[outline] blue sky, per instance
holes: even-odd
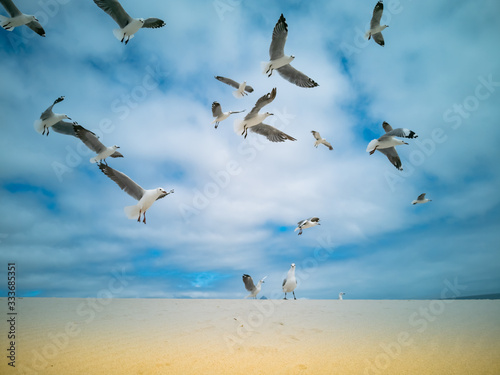
[[[498,43],[500,6],[497,1],[465,2],[400,1],[385,2],[384,23],[385,48],[363,39],[376,1],[218,1],[148,2],[121,1],[132,17],[160,17],[167,25],[158,30],[140,30],[126,47],[113,37],[114,21],[93,3],[55,0],[17,4],[25,14],[36,14],[48,34],[43,39],[25,27],[10,32],[0,29],[0,106],[2,168],[0,172],[0,263],[16,262],[19,296],[78,297],[240,298],[246,295],[240,275],[248,272],[255,280],[268,275],[261,294],[271,298],[281,296],[281,281],[293,261],[297,266],[297,298],[336,298],[341,290],[351,299],[414,298],[438,298],[451,281],[469,295],[500,292],[500,213],[499,122],[500,74]],[[78,139],[53,132],[46,138],[33,130],[33,122],[61,94],[66,99],[53,108],[100,135],[102,143],[119,145],[124,158],[108,160],[112,167],[125,173],[145,188],[175,189],[175,193],[155,203],[147,215],[147,225],[126,218],[122,208],[135,202],[88,161],[92,154]],[[250,110],[258,98],[276,86],[278,96],[267,108],[276,115],[269,122],[298,140],[276,144],[251,133],[246,140],[233,132],[234,115],[213,129],[210,103],[219,100],[224,110]],[[290,28],[284,53],[296,55],[293,64],[321,85],[310,90],[296,87],[275,74],[269,78],[261,73],[260,63],[267,60],[272,31],[282,12]],[[414,130],[420,137],[397,148],[405,170],[397,171],[380,152],[370,156],[365,151],[368,141],[383,134],[382,122]],[[255,92],[242,99],[234,99],[231,88],[212,78],[217,74],[253,85]],[[304,231],[300,237],[293,231],[298,221],[311,216],[321,217],[321,225]],[[315,148],[311,130],[319,131],[335,149]],[[433,202],[412,207],[411,201],[424,191]],[[109,289],[115,279],[125,280],[121,289]],[[6,295],[6,283],[0,284],[1,295]]]

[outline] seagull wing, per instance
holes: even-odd
[[[269,141],[274,142],[283,142],[287,140],[296,141],[296,139],[290,136],[276,128],[272,126],[265,124],[261,123],[257,125],[250,128],[252,132],[265,136]]]
[[[245,90],[247,92],[251,93],[255,90],[250,86],[246,85]]]
[[[121,27],[119,28],[123,28],[132,21],[132,19],[124,9],[121,5],[118,0],[94,0],[94,3],[100,8],[113,18],[113,20]]]
[[[386,155],[389,160],[397,169],[402,170],[403,170],[401,161],[399,156],[395,148],[393,147],[388,147],[390,148],[378,149],[377,147],[377,151],[379,151],[385,155]]]
[[[426,199],[425,198],[426,193],[422,193],[424,194],[419,195],[417,199],[418,201]]]
[[[325,145],[325,146],[329,148],[329,150],[333,150],[333,149],[332,145],[328,142],[329,141],[323,140],[321,143]]]
[[[64,96],[62,96],[60,97],[54,101],[54,103],[50,106],[41,114],[40,119],[43,121],[47,119],[53,115],[53,114],[52,110],[54,105],[64,100]]]
[[[385,42],[383,36],[381,32],[377,32],[379,33],[372,34],[372,37],[375,42],[380,45],[383,46],[385,45]]]
[[[313,135],[315,139],[320,141],[323,138],[320,135],[320,133],[316,131],[311,131],[311,132]]]
[[[70,122],[64,121],[60,121],[51,127],[51,129],[57,132],[62,134],[69,135],[77,137],[76,133],[74,129],[74,124]]]
[[[255,290],[255,286],[253,280],[250,275],[244,274],[242,277],[245,287],[247,291],[252,292]]]
[[[373,14],[370,25],[370,28],[373,29],[379,26],[380,26],[380,21],[382,16],[383,10],[383,3],[382,1],[378,1],[374,8]]]
[[[297,223],[298,227],[300,227],[304,225],[307,221],[307,218],[306,220],[302,220]]]
[[[224,83],[237,89],[239,88],[240,84],[237,82],[229,78],[224,77],[220,76],[215,76],[216,79]],[[250,90],[249,92],[251,92]],[[247,87],[248,89],[248,86]],[[253,89],[252,90],[253,92]]]
[[[318,222],[321,220],[317,217],[312,217],[308,219],[310,221],[314,223],[317,222]]]
[[[11,0],[0,0],[0,2],[11,16],[12,17],[14,17],[22,15],[22,13]]]
[[[160,28],[164,26],[165,26],[165,22],[162,20],[158,18],[146,18],[142,27],[143,28]]]
[[[74,130],[77,136],[87,147],[93,151],[98,154],[105,150],[107,147],[99,141],[98,137],[92,132],[79,125],[74,125]]]
[[[220,103],[219,103],[215,101],[212,104],[212,111],[213,117],[217,117],[223,114]]]
[[[392,126],[386,122],[384,121],[382,125],[386,133],[387,133],[393,130]]]
[[[384,135],[386,136],[393,136],[397,137],[408,138],[412,139],[413,138],[417,138],[418,136],[416,133],[411,130],[404,128],[399,128],[392,130]]]
[[[105,164],[101,163],[98,166],[101,171],[118,185],[124,191],[135,199],[140,200],[146,191],[127,176],[121,172],[117,171]]]
[[[27,28],[28,27],[40,36],[45,37],[45,31],[39,22],[35,21],[32,21],[26,24]]]
[[[246,115],[245,120],[246,120],[253,117],[258,114],[261,108],[270,103],[275,99],[277,90],[276,88],[273,88],[271,92],[264,95],[260,98],[258,100],[252,110]]]
[[[110,155],[110,157],[115,158],[120,157],[124,157],[120,152],[116,151],[114,153]]]
[[[279,58],[284,56],[284,47],[286,42],[288,31],[286,21],[282,13],[273,30],[272,41],[269,50],[270,60],[275,60]]]
[[[289,64],[287,64],[277,69],[278,73],[285,79],[294,84],[298,86],[307,88],[319,86],[316,82],[300,71],[296,69]]]

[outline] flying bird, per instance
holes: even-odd
[[[322,138],[319,132],[313,130],[311,132],[316,140],[315,144],[314,145],[316,148],[320,145],[318,144],[322,144],[329,148],[329,150],[333,150],[333,148],[330,143],[325,140],[327,139]]]
[[[11,31],[16,27],[24,25],[28,27],[40,36],[45,37],[45,32],[43,28],[40,24],[37,18],[33,15],[28,15],[21,12],[15,5],[12,0],[0,0],[0,2],[11,16],[10,18],[0,15],[0,26],[6,30]]]
[[[259,124],[251,127],[250,130],[255,133],[265,136],[269,141],[274,142],[283,142],[287,140],[296,141],[296,139],[274,127],[263,123]]]
[[[98,154],[89,160],[92,163],[102,162],[106,163],[105,158],[110,157],[115,158],[124,156],[120,152],[116,151],[119,147],[115,145],[110,147],[107,147],[99,141],[98,137],[92,132],[79,125],[74,125],[74,129],[76,136],[91,150]]]
[[[47,108],[41,115],[39,119],[34,122],[34,127],[37,132],[43,135],[49,135],[49,129],[55,125],[61,125],[53,129],[61,133],[66,134],[65,130],[71,133],[68,135],[73,135],[69,129],[67,129],[68,122],[62,122],[63,119],[67,119],[71,120],[71,118],[64,114],[53,113],[52,108],[53,110],[54,105],[64,100],[64,96],[61,96],[54,101],[52,105]]]
[[[261,286],[264,281],[267,277],[267,276],[263,277],[255,286],[251,276],[244,274],[242,277],[246,290],[250,292],[250,294],[244,298],[252,297],[256,299],[257,298],[257,294],[261,291]]]
[[[308,228],[318,225],[320,225],[319,221],[321,220],[317,217],[312,217],[307,219],[299,221],[298,224],[297,229],[296,227],[294,231],[300,230],[299,231],[298,235],[300,235],[302,234],[302,230]]]
[[[339,300],[343,300],[343,295],[345,295],[345,293],[344,292],[340,292],[338,298]]]
[[[292,262],[290,270],[288,272],[286,277],[283,281],[282,285],[282,289],[285,294],[284,300],[285,299],[286,301],[286,294],[292,292],[295,300],[296,300],[296,295],[295,297],[294,291],[297,286],[297,280],[295,276],[295,264],[293,263]]]
[[[386,133],[377,139],[372,140],[368,145],[366,150],[371,155],[377,150],[383,153],[396,168],[400,170],[403,170],[401,161],[397,152],[394,146],[405,144],[407,145],[408,143],[394,137],[400,137],[413,139],[419,137],[415,132],[408,129],[402,128],[393,129],[388,123],[384,121],[382,125]]]
[[[292,83],[300,87],[309,88],[319,86],[316,82],[303,73],[291,66],[290,62],[296,57],[292,55],[288,56],[284,54],[284,48],[288,33],[288,26],[282,13],[279,19],[273,30],[272,41],[269,49],[270,61],[262,63],[263,73],[266,74],[270,77],[275,69],[282,77]]]
[[[262,96],[263,97],[259,98],[252,110],[245,116],[244,120],[236,120],[234,124],[234,129],[237,134],[242,135],[246,138],[249,128],[262,123],[268,116],[273,115],[272,113],[267,112],[260,114],[259,111],[266,105],[270,103],[275,99],[276,95],[276,88],[273,88],[271,92]]]
[[[366,32],[365,36],[368,40],[372,37],[375,42],[383,47],[385,45],[383,36],[381,32],[382,31],[389,26],[387,25],[380,25],[380,21],[383,13],[383,1],[378,1],[374,8],[373,15],[370,24],[370,29]]]
[[[221,106],[219,102],[214,101],[212,104],[212,113],[215,118],[212,122],[212,124],[215,123],[216,130],[220,122],[228,118],[231,114],[244,112],[244,110],[240,111],[234,111],[222,112]]]
[[[426,193],[422,193],[424,194],[420,194],[417,199],[412,201],[412,205],[428,203],[428,202],[432,201],[432,200],[425,198]]]
[[[232,92],[233,96],[237,98],[241,98],[246,95],[249,95],[246,93],[251,93],[255,90],[251,87],[252,86],[246,85],[246,81],[239,83],[229,78],[224,77],[220,76],[215,76],[216,79],[232,87],[238,89]]]
[[[125,213],[129,219],[135,219],[137,216],[137,221],[140,222],[141,214],[143,214],[143,223],[146,224],[146,212],[156,200],[163,198],[169,194],[173,194],[174,190],[167,192],[161,187],[154,189],[145,190],[126,175],[114,169],[103,163],[99,163],[98,166],[101,171],[118,185],[125,192],[138,201],[136,205],[124,207]]]
[[[95,4],[113,18],[114,21],[119,25],[120,29],[114,29],[113,34],[117,39],[126,44],[132,39],[137,31],[142,28],[160,28],[166,25],[163,20],[156,18],[132,18],[123,8],[118,0],[94,0]]]

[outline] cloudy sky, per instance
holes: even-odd
[[[141,29],[126,46],[113,37],[114,21],[91,1],[50,0],[16,2],[22,12],[36,15],[47,31],[43,39],[24,26],[11,32],[0,29],[0,114],[2,167],[0,171],[0,257],[4,281],[8,262],[16,262],[18,294],[22,296],[77,297],[243,298],[247,293],[240,278],[245,272],[257,279],[268,275],[261,294],[269,298],[281,297],[281,282],[292,262],[297,265],[297,298],[336,298],[341,290],[351,299],[388,299],[437,298],[500,292],[500,170],[498,166],[500,133],[499,3],[495,0],[468,2],[395,0],[384,3],[385,48],[363,38],[376,1],[139,1],[121,0],[132,17],[159,17],[167,23],[162,29]],[[88,161],[93,155],[78,139],[52,132],[47,138],[34,131],[33,122],[62,94],[66,99],[53,108],[98,134],[105,145],[119,145],[124,159],[109,159],[109,164],[146,188],[176,189],[174,194],[156,202],[147,213],[147,225],[126,218],[122,208],[136,202]],[[233,121],[244,116],[234,115],[213,129],[211,102],[220,101],[223,110],[250,110],[258,98],[276,87],[278,96],[266,109],[275,114],[268,122],[296,138],[297,142],[273,143],[251,132],[246,140],[233,132]],[[289,32],[285,53],[295,55],[293,65],[319,83],[319,88],[298,88],[274,74],[269,78],[261,73],[261,62],[267,60],[272,31],[282,12],[287,20]],[[397,148],[405,170],[397,171],[380,152],[370,155],[365,151],[369,141],[383,134],[382,122],[414,130],[420,137]],[[233,98],[231,88],[213,78],[216,74],[247,82],[256,90],[243,99]],[[296,222],[317,215],[322,223],[297,237]],[[334,145],[334,151],[314,146],[311,130],[317,130]],[[433,202],[412,207],[411,201],[424,191]],[[6,296],[6,282],[1,282],[0,291]]]

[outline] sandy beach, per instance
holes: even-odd
[[[15,368],[8,365],[9,359],[3,356],[1,367],[3,374],[359,374],[500,374],[500,300],[463,300],[375,301],[353,300],[214,300],[25,298],[17,300],[15,331]],[[4,353],[9,347],[7,319],[2,319],[2,338]],[[7,300],[3,297],[0,301],[5,318],[7,313]]]

